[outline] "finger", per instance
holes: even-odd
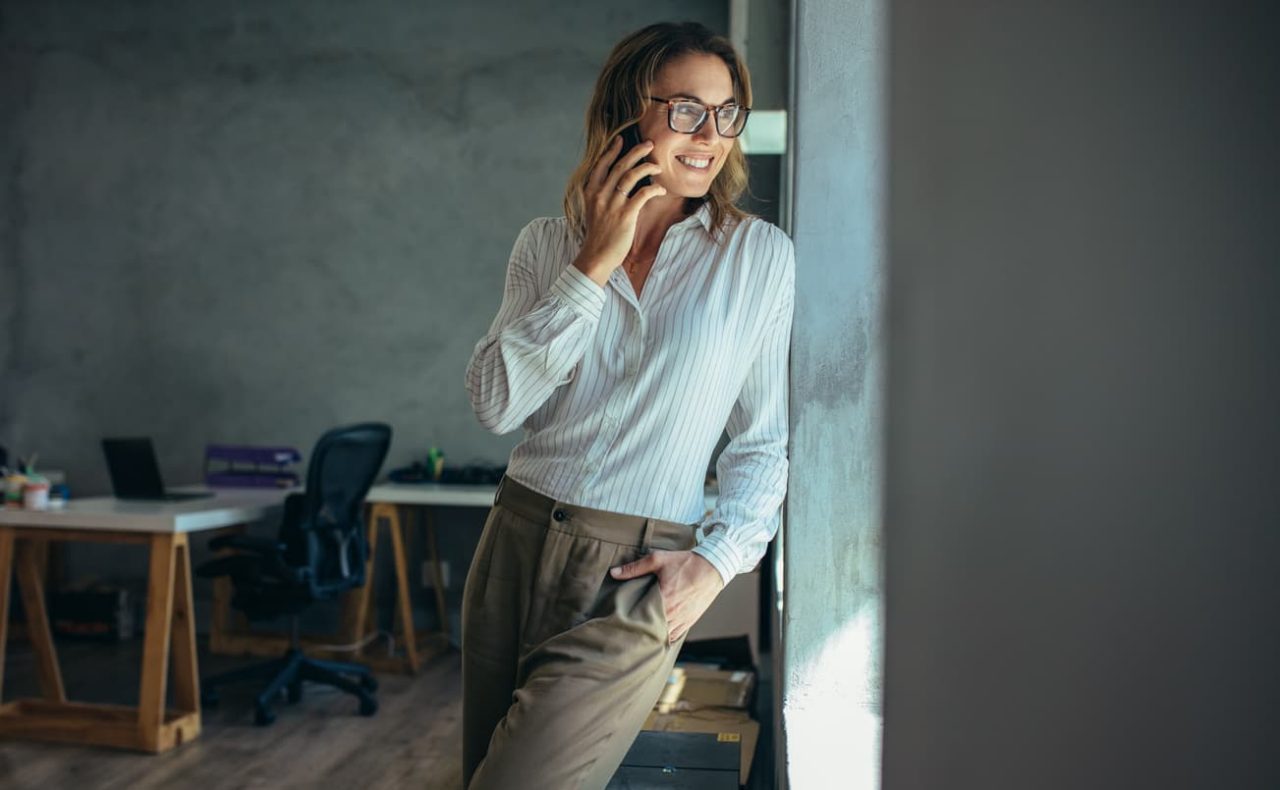
[[[650,574],[656,571],[658,565],[656,557],[651,554],[632,562],[611,569],[612,576],[617,579],[629,579]]]
[[[667,194],[667,190],[656,183],[638,190],[627,203],[627,208],[634,213],[638,215],[641,208],[649,201],[653,199]]]
[[[643,141],[624,154],[614,163],[604,181],[604,185],[615,189],[620,179],[624,175],[652,151],[654,144],[650,141]]]
[[[642,178],[649,176],[660,174],[663,170],[660,166],[654,163],[643,163],[629,170],[619,181],[615,189],[621,194],[626,195],[630,195],[631,191]]]
[[[588,186],[593,187],[599,187],[603,181],[610,168],[617,157],[617,152],[621,146],[621,135],[615,135],[613,139],[598,158],[588,177]]]

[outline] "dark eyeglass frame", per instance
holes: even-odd
[[[668,104],[668,126],[671,131],[683,134],[695,134],[704,126],[708,118],[714,118],[714,125],[718,134],[722,137],[729,138],[734,138],[742,134],[745,129],[751,108],[738,105],[736,101],[717,106],[713,105],[707,105],[695,100],[686,98],[672,99],[650,96],[649,100]],[[704,114],[691,131],[685,131],[675,128],[673,121],[676,104],[692,104],[702,107]],[[736,133],[726,134],[720,126],[719,110],[729,106],[737,107],[741,117],[741,126]]]

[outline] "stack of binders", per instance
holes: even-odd
[[[301,462],[301,454],[297,449],[289,447],[261,447],[237,445],[207,445],[205,456],[205,484],[213,488],[291,488],[300,485],[298,473],[287,466]]]

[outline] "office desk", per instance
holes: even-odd
[[[301,642],[307,654],[322,658],[341,658],[360,661],[378,672],[416,673],[426,660],[449,649],[450,630],[437,543],[433,508],[443,506],[490,508],[493,503],[498,486],[427,483],[402,484],[388,483],[372,487],[366,498],[366,521],[368,552],[365,584],[345,596],[339,629],[322,639],[304,637]],[[390,537],[396,583],[396,601],[392,628],[400,651],[393,655],[373,651],[367,646],[355,652],[332,650],[333,645],[355,646],[369,639],[377,630],[374,573],[381,527],[385,526]],[[215,606],[210,635],[210,651],[221,654],[272,657],[281,655],[289,645],[287,634],[249,631],[242,622],[232,627],[227,610],[228,596],[215,591]],[[410,512],[420,512],[425,533],[426,560],[432,574],[436,611],[440,628],[420,635],[414,625],[411,591],[414,577],[409,568],[407,548]],[[705,500],[707,511],[714,507],[716,495],[709,491]]]
[[[278,491],[218,491],[212,497],[176,502],[127,502],[111,498],[73,499],[63,511],[0,510],[0,686],[2,690],[11,580],[15,567],[36,655],[42,699],[0,700],[0,735],[158,752],[163,752],[200,735],[199,683],[192,602],[189,533],[243,525],[277,515],[284,495]],[[66,699],[35,558],[35,544],[53,541],[79,541],[136,544],[150,549],[140,696],[138,707],[77,703]],[[166,709],[167,678],[172,663],[175,708]]]

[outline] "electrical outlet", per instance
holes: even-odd
[[[427,589],[433,589],[435,585],[430,561],[424,560],[422,564],[421,572],[422,586]],[[450,588],[450,563],[446,560],[440,560],[441,582],[446,590]]]

